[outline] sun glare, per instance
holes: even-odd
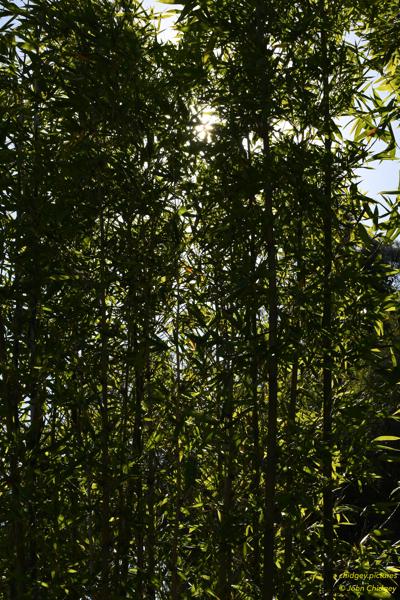
[[[196,136],[199,140],[206,141],[210,141],[212,131],[215,125],[219,120],[216,114],[210,109],[207,109],[202,111],[198,114],[199,122],[195,127]]]

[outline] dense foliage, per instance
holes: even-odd
[[[372,160],[395,159],[399,93],[398,4],[392,1],[184,0],[179,11],[166,8],[166,15],[177,17],[175,41],[161,42],[152,16],[137,0],[2,0],[0,15],[1,294],[0,333],[1,392],[0,469],[0,596],[6,600],[229,599],[386,598],[398,572],[398,399],[400,336],[398,321],[398,190],[386,190],[381,202],[363,194],[356,170]],[[371,575],[378,590],[350,589],[343,572]]]

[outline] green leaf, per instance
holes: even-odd
[[[357,226],[358,233],[361,239],[367,246],[371,245],[372,240],[365,227],[360,223],[358,223],[358,228]]]

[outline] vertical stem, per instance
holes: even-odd
[[[42,168],[41,159],[40,118],[40,101],[39,68],[40,62],[39,51],[40,29],[35,30],[37,46],[35,57],[32,62],[33,70],[33,89],[34,93],[33,108],[33,129],[32,148],[33,154],[31,184],[31,193],[27,209],[27,222],[31,232],[30,244],[31,248],[30,261],[27,266],[27,272],[30,282],[29,298],[28,302],[29,310],[29,316],[27,336],[27,345],[29,357],[29,372],[28,393],[30,400],[30,422],[28,447],[29,453],[29,468],[27,480],[28,488],[28,509],[30,533],[28,544],[28,579],[30,580],[32,599],[38,598],[37,582],[38,578],[38,536],[40,529],[37,523],[38,504],[37,499],[37,474],[39,470],[40,440],[43,424],[43,413],[42,400],[39,390],[39,379],[37,366],[38,356],[38,343],[39,313],[41,290],[41,269],[40,264],[38,230],[40,230],[40,192]]]
[[[220,518],[220,561],[219,568],[218,593],[220,600],[228,600],[232,599],[233,569],[233,533],[232,529],[234,525],[233,518],[233,510],[234,496],[233,492],[234,472],[234,451],[235,453],[233,416],[234,410],[234,368],[233,353],[230,343],[231,327],[228,323],[228,314],[232,309],[229,303],[224,303],[221,308],[222,318],[221,336],[223,357],[221,378],[222,398],[222,412],[221,416],[222,436],[221,450],[222,456],[222,469],[221,490],[222,504]],[[229,265],[231,285],[233,280],[233,267],[235,263],[234,249],[231,245]],[[234,233],[234,223],[230,224],[233,235]],[[222,273],[218,276],[222,279]]]
[[[323,242],[324,246],[323,257],[323,315],[322,319],[323,339],[323,428],[322,441],[323,445],[322,466],[324,479],[323,498],[324,565],[323,574],[324,599],[333,600],[333,560],[332,553],[334,537],[333,522],[332,455],[332,412],[333,408],[332,391],[332,297],[331,288],[332,254],[332,150],[330,116],[330,86],[329,82],[330,66],[327,37],[328,21],[325,8],[325,1],[321,0],[323,21],[321,33],[323,113],[324,123],[324,200],[323,223]]]
[[[156,558],[155,557],[156,543],[155,518],[155,491],[156,465],[156,460],[155,451],[152,449],[149,454],[149,467],[147,485],[148,483],[147,506],[147,519],[148,523],[147,532],[147,560],[148,564],[147,575],[147,586],[146,597],[149,600],[155,600],[156,589],[154,583]]]
[[[134,450],[136,462],[136,522],[135,533],[137,566],[136,589],[136,598],[139,600],[145,599],[145,552],[145,499],[143,491],[143,408],[145,397],[145,377],[149,367],[149,354],[150,320],[151,276],[144,265],[143,270],[141,275],[143,283],[143,295],[144,299],[143,314],[142,338],[140,341],[137,323],[134,324],[134,335],[136,352],[140,351],[141,355],[141,360],[135,364],[135,398],[134,421]]]
[[[230,600],[232,587],[232,544],[231,540],[232,534],[233,480],[234,475],[233,470],[234,465],[233,456],[234,452],[233,441],[233,379],[232,366],[229,359],[223,363],[226,370],[223,374],[224,380],[224,405],[222,419],[222,423],[224,428],[223,459],[223,467],[222,504],[220,528],[221,532],[220,559],[219,580],[218,584],[220,600]]]
[[[22,516],[21,494],[20,490],[21,484],[21,478],[19,466],[19,426],[18,403],[18,390],[16,374],[18,365],[18,342],[15,338],[14,347],[13,365],[7,369],[7,354],[4,318],[0,314],[0,362],[2,375],[1,396],[3,397],[7,412],[6,426],[9,443],[9,461],[11,496],[10,503],[10,548],[12,548],[12,555],[9,582],[9,600],[23,600],[25,593],[24,580],[25,576],[24,569],[25,562],[24,545],[24,530]],[[15,314],[15,320],[19,322],[19,300],[18,298]],[[20,329],[17,322],[16,330]]]
[[[274,210],[272,189],[267,180],[264,190],[266,225],[266,230],[268,277],[268,360],[267,369],[268,389],[267,446],[267,454],[265,466],[265,502],[264,525],[264,570],[262,596],[263,600],[273,600],[275,584],[275,505],[276,479],[278,456],[277,432],[278,394],[278,360],[277,356],[278,346],[277,332],[278,318],[277,269]],[[267,131],[263,136],[264,165],[267,178],[270,178],[269,169],[271,165],[270,154],[269,135]]]
[[[129,408],[131,368],[132,340],[132,332],[130,303],[127,310],[127,347],[125,359],[125,366],[122,407],[122,426],[120,453],[120,464],[121,482],[119,492],[119,503],[118,548],[117,563],[118,567],[115,568],[115,586],[122,597],[127,594],[129,562],[129,535],[130,531],[129,522],[129,497],[131,490],[131,485],[125,481],[126,449],[128,446],[128,422]]]
[[[290,385],[289,402],[287,418],[287,447],[290,453],[290,457],[293,457],[293,452],[296,452],[296,441],[295,437],[296,429],[296,414],[298,398],[299,361],[300,355],[299,338],[297,336],[296,345],[291,372]],[[302,192],[303,171],[296,187],[299,192],[297,200],[298,208],[296,235],[297,241],[296,247],[297,261],[297,272],[296,276],[297,284],[297,294],[299,294],[304,285],[303,235]],[[289,519],[285,527],[284,541],[284,571],[285,577],[284,586],[285,596],[292,592],[290,585],[290,567],[292,566],[293,550],[293,530],[291,521]],[[295,467],[291,461],[288,465],[288,473],[286,483],[286,488],[288,497],[292,496],[293,492],[296,488],[295,475]],[[295,298],[294,305],[294,311],[293,324],[295,328],[301,328],[301,320],[300,315],[301,301]]]
[[[287,446],[290,450],[293,445],[293,436],[295,431],[296,419],[296,410],[298,390],[298,380],[299,360],[297,352],[292,366],[290,388],[290,394],[288,414],[288,424],[287,428],[288,440]],[[293,536],[293,531],[291,522],[289,520],[285,528],[284,541],[284,575],[286,579],[284,586],[286,593],[290,593],[290,586],[288,582],[290,574],[289,570],[292,564]],[[292,465],[288,465],[288,474],[286,483],[288,496],[294,488],[294,468]]]
[[[107,323],[106,300],[107,290],[105,257],[106,253],[105,243],[104,212],[103,205],[100,214],[100,342],[101,346],[100,369],[101,399],[101,422],[102,426],[101,433],[102,476],[101,555],[101,567],[100,598],[105,600],[109,598],[110,593],[111,557],[112,535],[110,524],[110,475],[109,442],[109,417],[108,394],[108,340]]]
[[[251,386],[252,408],[252,425],[253,447],[253,466],[252,491],[254,502],[254,511],[252,527],[253,527],[253,547],[252,572],[255,588],[259,590],[260,582],[260,541],[258,532],[259,528],[258,500],[260,492],[260,475],[261,455],[260,442],[259,419],[258,382],[258,365],[256,343],[257,337],[257,320],[256,309],[253,303],[251,310],[251,332],[253,352],[251,366]]]
[[[260,69],[258,78],[261,137],[263,145],[263,160],[265,235],[267,253],[268,283],[268,346],[267,369],[268,395],[267,433],[266,446],[267,454],[264,466],[265,489],[264,500],[264,544],[262,592],[262,600],[273,600],[275,584],[275,511],[276,482],[278,459],[277,427],[278,407],[278,294],[277,285],[277,255],[275,233],[275,213],[271,172],[273,164],[270,141],[270,115],[271,91],[270,86],[271,74],[271,51],[267,46],[265,26],[267,22],[266,5],[260,1],[256,6],[257,28],[257,42],[256,47]],[[272,18],[271,14],[268,19]]]
[[[175,501],[173,525],[172,562],[172,567],[171,594],[172,600],[179,600],[181,594],[178,570],[179,538],[179,531],[182,496],[182,477],[180,459],[179,425],[181,417],[180,401],[181,379],[181,360],[179,344],[180,316],[180,305],[181,301],[180,294],[180,279],[179,258],[178,260],[177,273],[176,277],[177,283],[177,302],[174,337],[176,361],[176,386],[175,409],[176,432],[174,442],[175,446],[174,450],[175,456],[176,482]]]
[[[253,195],[250,199],[250,267],[252,275],[252,286],[248,328],[249,333],[251,357],[250,370],[250,379],[251,401],[252,408],[251,413],[251,419],[252,441],[253,446],[252,453],[252,472],[251,493],[253,498],[254,508],[252,521],[253,547],[253,551],[251,561],[251,571],[254,587],[257,592],[260,588],[260,548],[258,500],[260,496],[261,462],[258,386],[259,375],[258,370],[257,317],[257,307],[256,300],[257,296],[256,281],[256,272],[257,264],[255,220],[253,214],[255,197]],[[250,166],[252,161],[250,138],[247,134],[248,159]]]
[[[10,600],[23,600],[26,592],[26,569],[28,565],[26,546],[26,519],[24,519],[24,503],[21,491],[22,485],[22,476],[19,464],[23,459],[23,449],[20,439],[19,407],[21,399],[21,385],[18,379],[18,374],[20,370],[20,352],[22,329],[22,309],[21,268],[18,264],[18,254],[14,260],[14,272],[13,287],[15,291],[15,305],[12,324],[13,340],[11,349],[12,355],[8,365],[6,333],[5,322],[1,314],[1,332],[1,354],[0,359],[3,376],[2,394],[7,408],[6,428],[9,441],[10,462],[11,506],[10,546],[14,552],[10,584]],[[22,244],[19,233],[24,196],[22,175],[23,171],[22,154],[18,137],[16,137],[15,144],[16,148],[18,201],[19,207],[16,212],[16,225],[15,244],[16,254]],[[16,102],[21,102],[18,93]]]
[[[21,282],[22,272],[19,256],[20,249],[24,244],[21,233],[21,223],[24,212],[24,184],[23,175],[26,170],[22,160],[26,154],[23,148],[23,130],[19,128],[15,138],[16,161],[17,167],[17,205],[15,225],[16,229],[14,246],[15,250],[13,288],[15,292],[15,305],[12,324],[13,340],[11,349],[12,357],[8,368],[7,359],[7,347],[5,321],[1,321],[1,364],[4,371],[2,389],[7,409],[6,427],[9,440],[10,455],[11,509],[10,546],[14,550],[13,564],[10,580],[10,600],[24,600],[27,586],[28,559],[26,533],[27,521],[24,517],[24,511],[23,476],[22,469],[18,464],[24,460],[24,450],[20,440],[20,432],[19,408],[22,397],[21,383],[18,377],[20,370],[20,356],[23,321],[22,307],[23,299]],[[15,104],[21,109],[24,102],[21,90],[22,86],[17,84],[15,92]],[[21,80],[25,77],[26,63],[26,53],[22,60]],[[18,126],[24,123],[22,109],[18,118]]]
[[[143,411],[144,389],[144,365],[140,364],[135,364],[135,397],[134,420],[134,447],[136,467],[136,523],[135,530],[136,552],[137,567],[136,586],[136,596],[138,600],[144,599],[144,521],[142,459],[143,447],[142,434],[143,436]],[[148,345],[147,336],[147,327],[145,327],[143,344],[144,360],[145,365],[147,361],[147,349]],[[139,344],[137,328],[135,325],[136,350],[139,348]]]

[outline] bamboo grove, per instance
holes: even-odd
[[[152,13],[135,0],[2,0],[0,17],[1,293],[0,336],[1,387],[0,470],[0,598],[6,600],[228,599],[389,598],[398,569],[398,399],[400,335],[398,324],[398,190],[387,190],[380,201],[365,195],[357,170],[375,160],[395,160],[399,89],[398,4],[393,1],[186,0],[164,12],[176,19],[176,40],[162,42]],[[380,590],[351,590],[342,573],[379,574]]]

